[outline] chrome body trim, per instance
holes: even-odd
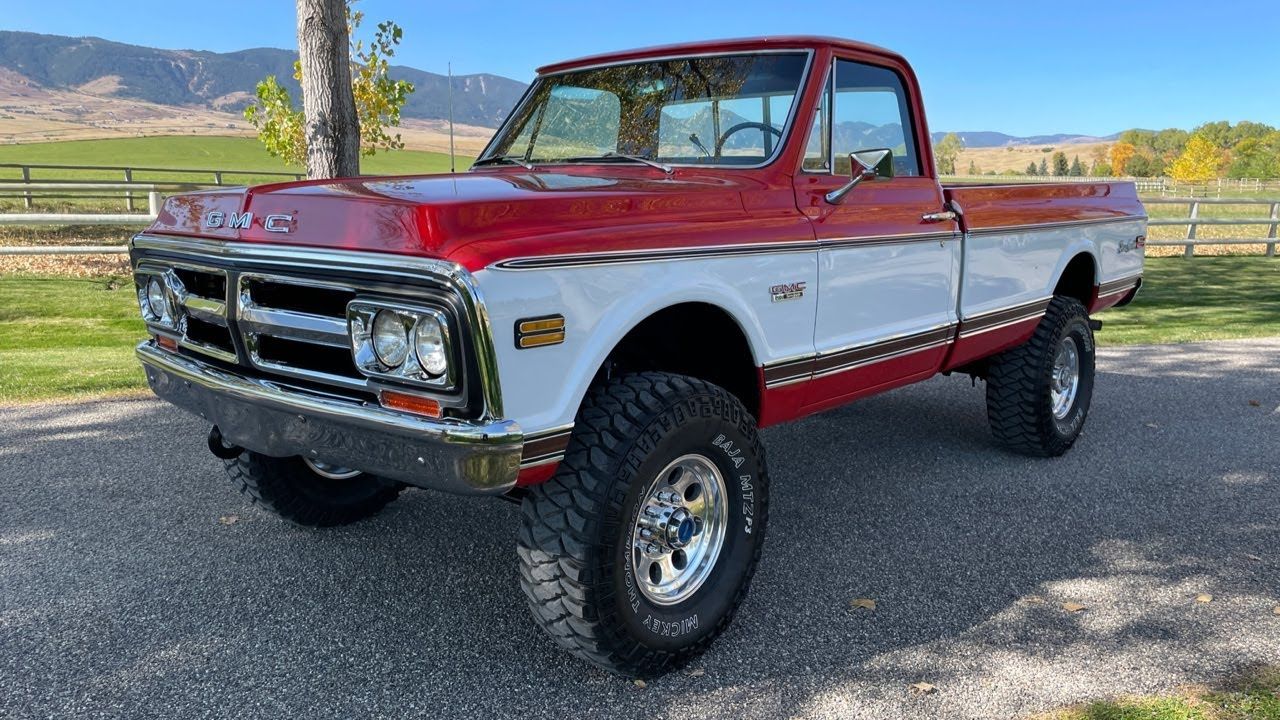
[[[1146,215],[1129,215],[1114,217],[1073,220],[990,227],[980,227],[967,230],[969,235],[981,235],[1000,234],[1059,229],[1085,225],[1093,225],[1145,221],[1149,219]]]
[[[951,344],[955,338],[956,323],[944,323],[919,331],[894,335],[873,341],[823,351],[814,355],[797,357],[767,364],[762,369],[767,390],[809,380],[834,375],[917,352]]]
[[[297,456],[370,473],[421,487],[462,494],[501,494],[515,486],[524,438],[518,423],[508,420],[469,422],[426,418],[382,408],[372,404],[292,388],[273,381],[247,377],[159,349],[151,340],[138,345],[136,352],[146,371],[148,382],[157,396],[216,425],[228,442],[273,457]]]
[[[950,231],[935,231],[924,233],[912,233],[878,236],[862,236],[741,244],[709,245],[667,249],[643,249],[631,251],[585,253],[521,257],[494,263],[489,267],[506,270],[537,270],[693,259],[804,252],[851,247],[870,247],[933,241],[944,242],[959,238],[961,233]]]

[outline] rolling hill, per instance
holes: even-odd
[[[238,112],[252,96],[257,81],[272,73],[299,99],[300,93],[292,68],[296,52],[272,48],[258,48],[226,53],[192,50],[166,50],[126,44],[93,37],[79,38],[0,30],[0,66],[45,90],[79,91],[91,95],[133,100],[162,105],[197,107]],[[482,127],[495,127],[519,98],[527,84],[493,74],[472,74],[453,77],[455,122]],[[392,66],[391,76],[412,82],[417,86],[402,112],[403,117],[428,120],[447,118],[448,77],[405,66]]]

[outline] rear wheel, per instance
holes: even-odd
[[[565,460],[551,480],[531,489],[523,504],[518,544],[522,584],[537,623],[569,652],[607,670],[629,675],[659,674],[704,650],[725,629],[743,599],[760,555],[767,516],[767,470],[753,418],[733,395],[718,387],[693,378],[659,373],[625,375],[591,391],[580,412]]]
[[[1085,306],[1074,298],[1055,296],[1031,339],[1022,345],[994,357],[988,367],[987,398],[989,424],[996,439],[1017,452],[1040,456],[1059,456],[1071,447],[1081,432],[1090,406],[1095,370],[1094,340]]]
[[[398,496],[403,486],[393,481],[334,465],[297,457],[278,458],[246,451],[234,458],[224,460],[224,468],[230,480],[256,504],[296,524],[307,526],[332,526],[349,524],[373,515]]]

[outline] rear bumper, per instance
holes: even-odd
[[[144,367],[150,386],[157,396],[218,426],[226,441],[266,455],[279,457],[300,456],[360,470],[417,486],[463,494],[501,494],[515,486],[523,443],[523,433],[514,421],[496,421],[484,424],[422,418],[356,401],[299,391],[273,382],[238,375],[159,349],[150,340],[139,345],[136,352]]]

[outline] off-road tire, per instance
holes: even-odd
[[[233,484],[254,503],[285,519],[302,526],[321,527],[344,525],[372,516],[397,497],[403,486],[397,482],[366,474],[347,479],[337,480],[323,477],[315,473],[299,457],[277,458],[246,450],[236,458],[223,460],[225,472]]]
[[[523,503],[518,545],[522,586],[537,624],[572,654],[606,670],[629,676],[654,676],[678,666],[704,650],[727,627],[746,594],[761,552],[767,519],[767,469],[753,417],[731,393],[710,383],[684,376],[649,372],[620,376],[591,390],[580,411],[564,461],[549,482],[531,488]],[[693,451],[713,461],[725,479],[728,507],[724,544],[707,580],[684,601],[664,606],[651,603],[632,578],[633,526],[646,490],[671,460]]]
[[[1095,370],[1094,341],[1086,309],[1078,299],[1055,295],[1031,338],[1026,342],[993,358],[988,367],[986,394],[989,425],[996,439],[1009,448],[1022,454],[1045,457],[1060,456],[1072,446],[1082,430],[1090,406]],[[1060,420],[1054,414],[1050,397],[1050,386],[1057,349],[1063,338],[1073,336],[1079,352],[1079,386],[1072,406],[1065,418]]]

